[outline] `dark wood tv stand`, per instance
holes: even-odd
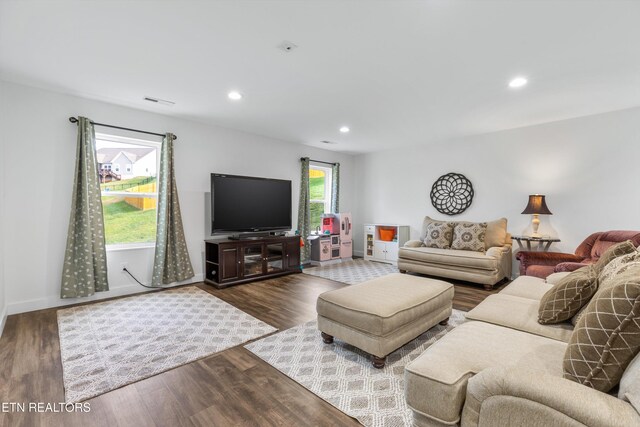
[[[215,239],[205,240],[205,282],[219,288],[262,279],[300,272],[300,236],[270,236],[265,238],[247,240]]]

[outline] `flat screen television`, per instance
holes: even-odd
[[[248,232],[258,232],[282,230],[291,230],[292,224],[291,180],[274,179],[211,173],[211,216],[212,234],[222,234]]]

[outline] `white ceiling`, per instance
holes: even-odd
[[[640,1],[531,1],[517,0],[495,1],[330,1],[9,1],[0,1],[0,79],[37,86],[310,145],[320,146],[321,139],[339,143],[323,147],[341,151],[362,152],[427,143],[452,137],[483,133],[632,107],[640,105]],[[519,91],[507,88],[508,80],[517,75],[527,76],[530,84]],[[154,105],[141,100],[148,95],[177,102],[173,107]],[[285,39],[300,46],[288,54],[276,48]],[[245,95],[240,102],[230,102],[225,95],[234,88]],[[349,134],[338,133],[343,124],[352,128]]]

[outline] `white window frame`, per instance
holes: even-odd
[[[119,173],[120,171],[120,165],[119,163],[114,163],[113,166],[114,173],[115,172]]]
[[[324,213],[331,213],[331,200],[332,196],[331,192],[332,186],[332,168],[330,167],[324,166],[311,162],[310,161],[309,170],[317,170],[321,171],[325,173],[325,187],[324,191],[325,199],[310,199],[310,203],[324,203]],[[315,232],[315,228],[314,230],[309,230],[313,233]]]
[[[132,166],[131,164],[127,164],[125,168],[125,170],[127,173],[131,173],[132,171]]]
[[[100,133],[96,133],[96,141],[103,141],[146,146],[156,148],[156,179],[158,179],[159,170],[160,166],[161,142],[157,141],[139,139]],[[113,251],[132,250],[144,248],[155,248],[155,241],[150,242],[143,242],[112,244],[107,244],[106,249],[108,252]],[[158,198],[158,192],[147,193],[139,192],[136,193],[123,191],[109,191],[107,192],[101,192],[101,196],[126,196],[132,198]],[[117,165],[119,169],[119,164],[111,164],[113,166]],[[119,170],[114,172],[120,173]]]

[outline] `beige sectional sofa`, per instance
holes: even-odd
[[[492,289],[495,284],[506,278],[510,278],[512,271],[512,257],[511,238],[507,231],[507,220],[503,218],[487,223],[487,228],[484,252],[426,247],[424,243],[426,232],[426,228],[429,222],[444,222],[433,220],[427,216],[424,220],[420,240],[409,240],[399,251],[397,266],[401,272],[412,272],[440,277],[467,281],[484,285],[488,289]]]
[[[499,293],[489,297],[466,315],[468,321],[448,333],[407,366],[405,370],[405,397],[414,415],[414,423],[418,426],[517,426],[640,426],[640,416],[629,402],[563,378],[563,358],[573,327],[569,322],[558,325],[542,325],[537,322],[539,299],[554,285],[536,277],[521,276]],[[622,378],[640,378],[640,363],[631,363]]]

